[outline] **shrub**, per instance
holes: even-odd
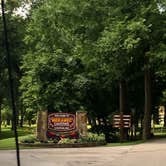
[[[23,143],[35,143],[36,139],[34,135],[28,135],[30,136],[26,136],[22,138],[21,138],[20,142]]]
[[[66,138],[62,138],[58,143],[59,144],[73,144],[77,142],[77,140],[75,139]]]
[[[101,142],[105,142],[104,135],[102,134],[99,135],[91,133],[88,133],[87,137],[81,137],[78,139],[65,138],[61,138],[61,140],[57,143],[60,144],[67,144],[82,143],[88,143],[97,142],[95,143]]]
[[[88,133],[87,137],[83,137],[79,139],[81,140],[78,141],[85,142],[105,142],[105,139],[104,134],[100,134],[100,135],[92,133]]]

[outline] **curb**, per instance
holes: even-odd
[[[95,142],[91,143],[83,143],[67,144],[63,144],[47,143],[35,143],[37,144],[33,143],[19,143],[20,146],[33,147],[37,147],[52,148],[74,148],[89,147],[93,147],[106,145],[106,143],[104,142],[98,143]]]

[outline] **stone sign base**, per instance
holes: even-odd
[[[38,111],[37,116],[37,122],[36,137],[37,139],[44,142],[47,141],[47,135],[46,137],[47,127],[47,121],[48,111]]]
[[[81,112],[76,112],[76,124],[77,130],[80,135],[80,136],[85,137],[87,136],[87,114],[88,113],[84,112],[79,111]]]

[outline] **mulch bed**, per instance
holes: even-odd
[[[63,144],[47,143],[19,143],[19,145],[29,147],[37,147],[52,148],[74,148],[89,147],[93,147],[106,145],[106,143],[104,142],[94,142],[90,143],[83,143],[67,144]]]

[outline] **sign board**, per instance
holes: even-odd
[[[68,113],[49,113],[48,116],[48,129],[50,130],[54,130],[56,132],[68,132],[76,129],[76,116],[74,114]]]
[[[158,112],[159,116],[159,123],[162,125],[164,125],[164,121],[165,113],[165,107],[161,106],[160,107]]]
[[[114,115],[113,118],[113,127],[116,128],[120,128],[121,127],[126,128],[130,128],[131,126],[131,115],[121,115],[117,114],[119,115]]]

